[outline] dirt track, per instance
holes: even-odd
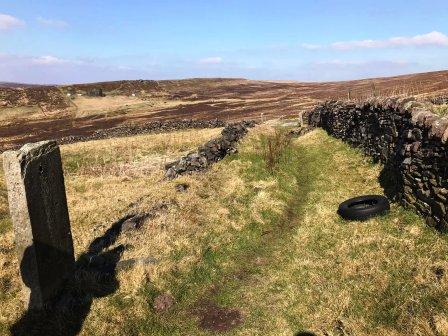
[[[315,83],[252,81],[241,79],[199,79],[172,81],[160,81],[152,86],[158,95],[164,95],[165,99],[171,103],[164,107],[143,107],[113,114],[101,114],[77,117],[69,113],[54,113],[44,119],[22,119],[6,123],[0,127],[0,152],[26,143],[49,139],[57,139],[69,136],[88,136],[99,130],[103,130],[127,124],[139,124],[156,121],[180,120],[184,119],[203,120],[220,119],[226,121],[235,121],[245,119],[265,119],[296,115],[300,112],[311,108],[320,100],[347,98],[349,93],[351,98],[359,99],[374,95],[394,95],[398,94],[421,95],[448,95],[448,71],[438,72],[389,78],[341,82]],[[125,95],[131,93],[133,84],[139,90],[141,82],[128,82],[119,85],[115,83],[113,87],[126,87]],[[107,83],[97,83],[80,86],[84,89],[90,87],[109,87]],[[67,87],[60,87],[63,96]]]

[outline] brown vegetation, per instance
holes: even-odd
[[[345,98],[358,99],[374,96],[383,96],[407,94],[428,97],[448,95],[448,71],[436,72],[395,77],[341,82],[308,83],[292,82],[258,81],[239,79],[198,79],[163,81],[125,81],[85,84],[58,87],[0,88],[0,129],[0,151],[20,143],[80,134],[88,135],[98,130],[119,126],[128,123],[138,124],[156,120],[201,119],[218,119],[236,121],[243,119],[259,119],[264,120],[295,115],[311,108],[320,100]],[[85,98],[85,92],[97,88],[102,89],[106,97]]]
[[[291,134],[286,129],[278,128],[269,133],[260,135],[260,144],[262,151],[262,156],[266,164],[266,167],[272,174],[279,163],[287,148],[291,145],[292,139]]]

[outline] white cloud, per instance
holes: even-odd
[[[346,60],[342,60],[334,59],[336,60],[322,61],[317,61],[312,64],[316,65],[320,65],[327,66],[327,65],[338,66],[342,67],[345,66],[352,66],[357,65],[368,64],[368,62],[364,61],[358,61]]]
[[[65,21],[61,20],[47,19],[42,17],[38,17],[37,20],[38,23],[43,26],[59,28],[64,28],[68,27],[69,24]]]
[[[374,40],[370,39],[353,41],[346,41],[336,42],[329,45],[324,45],[302,44],[301,47],[310,50],[316,50],[326,48],[338,50],[367,49],[392,48],[407,47],[421,47],[425,46],[448,47],[448,36],[438,31],[434,31],[429,33],[408,37],[394,37],[383,40]]]
[[[120,65],[116,67],[118,68],[116,69],[123,70],[133,70],[135,69],[129,66]]]
[[[200,65],[201,64],[217,64],[222,63],[223,59],[220,57],[209,57],[199,60]]]
[[[435,70],[434,68],[416,62],[412,62],[404,60],[340,60],[337,59],[333,60],[312,62],[306,66],[302,67],[300,77],[311,80],[328,81],[383,77]]]
[[[359,48],[391,48],[395,47],[424,46],[439,46],[448,47],[448,36],[440,32],[434,31],[427,34],[413,36],[411,37],[394,37],[389,39],[383,40],[362,40],[358,41],[338,42],[332,44],[331,47],[335,49],[342,50],[347,50]]]
[[[306,62],[287,63],[283,64],[274,62],[259,64],[246,64],[227,61],[218,66],[211,66],[207,64],[201,64],[196,60],[191,60],[179,58],[167,61],[163,58],[151,64],[142,64],[137,56],[133,63],[129,55],[123,58],[108,59],[94,58],[90,59],[60,58],[52,55],[40,56],[4,54],[0,53],[0,81],[11,82],[50,84],[59,83],[75,83],[147,78],[145,79],[168,79],[202,77],[243,77],[252,79],[291,80],[311,81],[338,80],[387,76],[417,72],[421,72],[441,69],[446,62],[444,58],[440,56],[440,61],[424,64],[409,60],[398,59],[394,60],[372,60],[356,59],[352,60],[340,59],[323,59]],[[128,67],[130,63],[132,68]]]
[[[27,83],[45,84],[68,83],[77,83],[128,79],[151,78],[143,71],[139,71],[116,65],[108,64],[100,60],[90,60],[64,59],[49,55],[43,56],[32,56],[8,54],[0,53],[0,81]]]
[[[322,49],[322,46],[320,45],[310,44],[304,43],[300,45],[302,46],[301,47],[308,50],[315,50]]]
[[[0,31],[4,31],[9,30],[15,28],[19,28],[25,26],[25,22],[21,20],[10,15],[0,13]]]
[[[54,65],[71,63],[78,62],[76,61],[72,61],[64,59],[62,59],[49,55],[45,56],[42,56],[34,58],[31,60],[32,64],[41,65]]]

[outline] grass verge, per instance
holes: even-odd
[[[336,215],[335,210],[341,201],[359,194],[382,193],[377,181],[381,167],[371,163],[369,159],[338,141],[330,138],[321,131],[317,131],[298,140],[292,148],[287,149],[275,173],[268,170],[255,140],[247,143],[238,156],[227,160],[241,162],[244,169],[240,171],[246,185],[254,187],[225,203],[232,218],[246,224],[239,230],[229,229],[230,242],[220,243],[222,238],[212,233],[199,243],[203,257],[187,274],[173,273],[168,281],[168,287],[177,300],[177,307],[168,315],[159,315],[151,309],[140,319],[129,323],[127,332],[134,330],[137,334],[172,335],[212,335],[214,330],[203,321],[208,315],[196,317],[193,312],[202,302],[212,302],[218,306],[239,310],[244,318],[243,323],[229,331],[229,335],[291,335],[307,330],[319,335],[435,335],[446,333],[447,281],[443,274],[446,267],[447,239],[427,228],[418,216],[398,206],[393,206],[391,214],[364,222],[345,222]],[[269,194],[271,206],[253,213],[253,209],[265,198]],[[215,323],[223,323],[217,316]],[[272,186],[264,189],[256,186]]]

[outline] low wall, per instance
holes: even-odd
[[[248,132],[248,128],[252,128],[256,125],[256,121],[250,120],[227,125],[223,130],[220,137],[209,141],[198,148],[197,152],[192,152],[175,162],[170,163],[165,166],[166,170],[166,177],[169,179],[173,179],[181,175],[204,170],[214,163],[218,162],[228,155],[237,152],[237,147],[238,143]]]
[[[142,134],[158,133],[162,133],[181,130],[192,129],[219,128],[224,127],[228,124],[220,119],[208,120],[198,120],[187,119],[183,120],[154,121],[136,125],[124,125],[108,129],[101,129],[96,131],[89,135],[75,136],[71,136],[62,138],[57,141],[59,145],[88,141],[112,138],[131,136]]]
[[[325,129],[329,134],[363,150],[367,154],[384,164],[384,168],[379,178],[387,196],[392,199],[399,201],[404,205],[413,207],[419,213],[425,217],[428,224],[442,231],[448,231],[447,201],[448,195],[448,118],[442,118],[430,112],[424,103],[418,102],[410,97],[405,99],[376,99],[360,103],[333,101],[325,103],[306,113],[304,119],[308,121],[309,125]]]

